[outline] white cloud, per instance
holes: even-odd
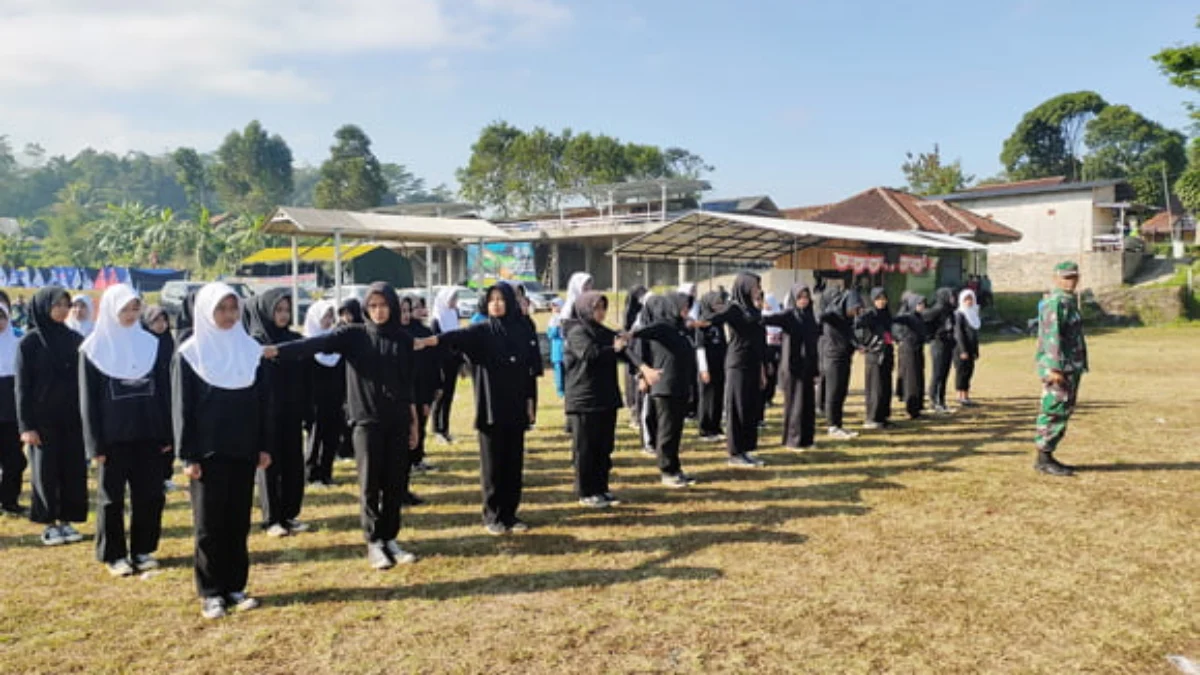
[[[18,150],[27,142],[39,142],[51,157],[59,154],[72,155],[84,147],[121,154],[135,150],[155,154],[181,146],[211,149],[219,144],[225,132],[217,129],[202,130],[181,128],[162,129],[139,123],[119,114],[89,108],[84,115],[72,109],[53,106],[4,105],[0,108],[0,133],[6,134]]]
[[[302,3],[282,3],[271,0],[106,0],[0,0],[0,95],[70,88],[116,92],[169,91],[274,101],[319,100],[325,95],[320,84],[288,64],[297,60],[375,53],[419,53],[437,59],[441,54],[489,48],[546,34],[570,20],[569,12],[560,0],[309,0]]]

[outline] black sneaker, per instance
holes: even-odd
[[[728,465],[736,467],[751,468],[759,466],[755,462],[744,454],[739,454],[730,457],[727,461]]]
[[[414,507],[424,505],[427,501],[411,492],[407,492],[401,499],[401,504],[404,506]]]
[[[41,538],[42,544],[46,546],[58,546],[64,544],[65,540],[63,534],[58,526],[50,525],[45,528]]]
[[[1035,463],[1034,468],[1039,472],[1047,475],[1059,477],[1069,477],[1074,475],[1073,469],[1060,463],[1051,455],[1047,453],[1041,453],[1037,462]]]
[[[27,517],[29,512],[27,508],[19,504],[8,505],[0,506],[0,513],[10,516],[17,517]]]
[[[65,543],[77,543],[83,541],[84,536],[69,524],[61,524],[59,528]]]
[[[603,496],[608,502],[610,506],[616,506],[621,504],[621,502],[614,494],[610,492],[606,492]]]

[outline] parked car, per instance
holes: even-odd
[[[457,307],[460,318],[470,319],[477,311],[480,297],[479,292],[471,289],[461,287],[457,289]]]
[[[176,326],[185,299],[190,292],[197,291],[209,282],[199,281],[187,281],[173,280],[165,283],[160,293],[159,305],[164,309],[172,326]],[[253,293],[249,286],[238,282],[226,282],[244,299],[252,297]]]
[[[530,302],[531,309],[535,312],[550,311],[552,302],[560,297],[557,293],[548,290],[541,284],[537,282],[522,282]]]

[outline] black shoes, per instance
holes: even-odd
[[[1069,477],[1074,475],[1074,470],[1072,467],[1062,464],[1055,459],[1052,453],[1043,451],[1039,451],[1037,460],[1034,466],[1035,470],[1041,473],[1052,476],[1061,477]]]

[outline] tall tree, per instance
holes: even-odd
[[[363,210],[380,205],[387,190],[380,163],[371,149],[371,141],[361,129],[354,125],[345,125],[335,132],[336,143],[332,146],[330,159],[323,163],[320,170],[320,179],[314,189],[314,205],[319,208],[353,210]]]
[[[1113,105],[1104,109],[1086,126],[1085,143],[1090,151],[1084,162],[1083,171],[1087,179],[1120,178],[1128,180],[1135,190],[1139,203],[1164,206],[1163,171],[1172,176],[1178,175],[1186,166],[1185,137],[1177,131],[1169,130],[1146,118],[1124,105]]]
[[[1081,165],[1079,147],[1087,122],[1107,106],[1103,98],[1094,92],[1083,91],[1063,94],[1050,99],[1026,113],[1010,137],[1005,141],[1000,158],[1009,176],[1015,180],[1021,180],[1061,175],[1073,180],[1079,178]]]
[[[208,208],[211,204],[211,197],[213,189],[213,182],[208,169],[199,153],[194,148],[184,147],[179,147],[171,156],[176,168],[175,178],[182,187],[186,194],[189,202],[198,208]]]
[[[471,149],[471,155],[467,165],[456,172],[461,194],[467,201],[496,209],[504,216],[509,216],[510,210],[508,186],[511,162],[511,147],[524,132],[502,120],[490,124],[483,129]]]
[[[940,147],[935,143],[932,152],[919,154],[915,156],[910,152],[905,153],[907,160],[901,167],[908,183],[908,190],[914,194],[925,196],[947,194],[964,188],[974,180],[974,176],[969,176],[964,173],[959,158],[949,164],[943,164],[940,153]]]
[[[270,135],[256,119],[249,123],[242,132],[234,131],[228,135],[216,153],[217,162],[212,168],[212,178],[223,205],[238,214],[253,215],[268,215],[274,207],[287,201],[293,192],[292,154],[286,142],[278,135]]]
[[[1162,73],[1168,77],[1172,85],[1194,92],[1200,92],[1200,41],[1187,45],[1165,48],[1153,57],[1158,64]],[[1194,214],[1200,214],[1200,108],[1190,101],[1186,105],[1191,112],[1194,136],[1188,151],[1188,168],[1174,184],[1173,189],[1183,205]],[[1200,29],[1200,16],[1196,26]],[[1200,232],[1196,237],[1200,241]]]

